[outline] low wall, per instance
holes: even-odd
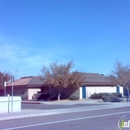
[[[21,97],[19,96],[13,96],[13,99],[10,95],[9,97],[7,96],[3,97],[5,96],[0,96],[0,113],[5,113],[20,112],[21,110]]]

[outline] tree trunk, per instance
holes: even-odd
[[[62,88],[58,88],[58,102],[60,100],[61,92],[62,92]]]
[[[60,99],[60,93],[58,93],[58,102]]]

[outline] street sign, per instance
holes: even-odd
[[[4,82],[4,87],[8,86],[7,85],[7,82]]]
[[[11,76],[11,82],[14,82],[14,76]]]

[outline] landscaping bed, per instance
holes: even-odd
[[[91,95],[91,99],[101,99],[105,102],[121,102],[122,100],[121,101],[122,95],[121,93],[95,93]]]

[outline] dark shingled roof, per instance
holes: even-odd
[[[23,77],[19,79],[14,81],[13,86],[21,86],[34,87],[42,87],[44,82],[41,80],[39,76],[30,76],[28,77]],[[8,84],[7,86],[11,86],[13,84],[9,83]]]
[[[108,77],[101,74],[95,73],[84,73],[84,74],[86,78],[85,79],[85,83],[84,81],[83,85],[88,86],[113,86],[113,84],[108,78]],[[20,86],[35,87],[42,87],[44,85],[44,81],[41,80],[39,76],[31,76],[27,77],[22,77],[21,79],[15,80],[16,81],[12,84],[15,86]],[[7,86],[11,86],[11,82],[10,84],[9,82]]]
[[[84,73],[85,77],[85,82],[82,84],[87,86],[88,84],[88,86],[90,85],[93,86],[91,85],[96,86],[113,86],[113,84],[109,79],[108,77],[103,75],[104,74],[92,73]]]

